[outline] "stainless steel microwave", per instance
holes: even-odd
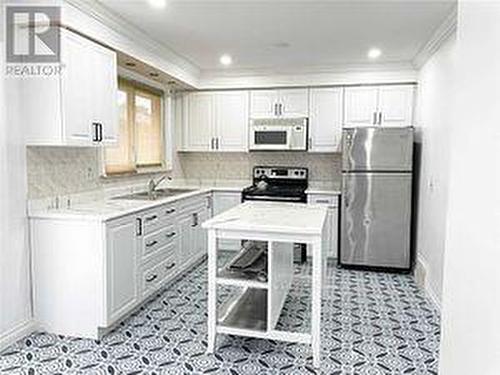
[[[279,150],[300,151],[306,151],[308,143],[308,118],[285,118],[283,119],[252,119],[250,125],[250,144],[249,149],[252,151],[275,151]]]

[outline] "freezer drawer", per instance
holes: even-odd
[[[342,145],[342,167],[344,171],[412,171],[413,129],[409,127],[401,128],[365,127],[363,128],[347,128],[343,130]]]
[[[343,189],[341,209],[341,236],[340,259],[341,265],[351,265],[373,267],[383,267],[405,269],[409,269],[411,265],[410,248],[411,195],[412,183],[411,173],[343,173]]]

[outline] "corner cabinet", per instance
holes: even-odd
[[[251,110],[250,117],[254,119],[259,118],[278,118],[282,117],[286,118],[291,117],[307,117],[309,113],[309,104],[308,89],[304,89],[284,89],[262,90],[252,90],[250,96],[250,104]]]
[[[26,143],[30,145],[46,145],[89,146],[116,143],[118,138],[117,74],[117,60],[115,52],[77,34],[65,29],[61,29],[61,71],[60,75],[26,78],[21,84],[24,109],[22,116],[25,125]]]
[[[414,97],[415,85],[398,85],[345,87],[344,106],[344,126],[352,127],[359,126],[392,126],[396,127],[409,126],[413,126]]]
[[[318,152],[331,153],[340,152],[342,129],[343,99],[343,89],[338,87],[336,88],[314,88],[310,89],[310,105],[309,128],[309,143],[308,148],[309,152]]]

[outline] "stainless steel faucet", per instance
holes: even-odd
[[[165,175],[164,175],[159,178],[159,179],[155,181],[154,177],[150,179],[148,183],[148,196],[153,199],[154,199],[156,189],[160,183],[164,181],[165,179],[172,180],[171,176]]]

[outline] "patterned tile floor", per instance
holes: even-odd
[[[206,355],[206,262],[172,284],[135,312],[100,342],[59,336],[43,333],[36,333],[20,341],[0,354],[0,374],[231,374],[357,374],[361,375],[412,374],[437,374],[439,342],[439,315],[416,285],[411,276],[343,270],[329,266],[327,290],[323,301],[322,344],[323,358],[321,371],[313,370],[310,349],[308,345],[226,336],[219,336],[217,354]],[[308,330],[310,295],[310,266],[298,268],[278,326],[297,331]],[[221,299],[229,294],[226,289],[221,291]]]

